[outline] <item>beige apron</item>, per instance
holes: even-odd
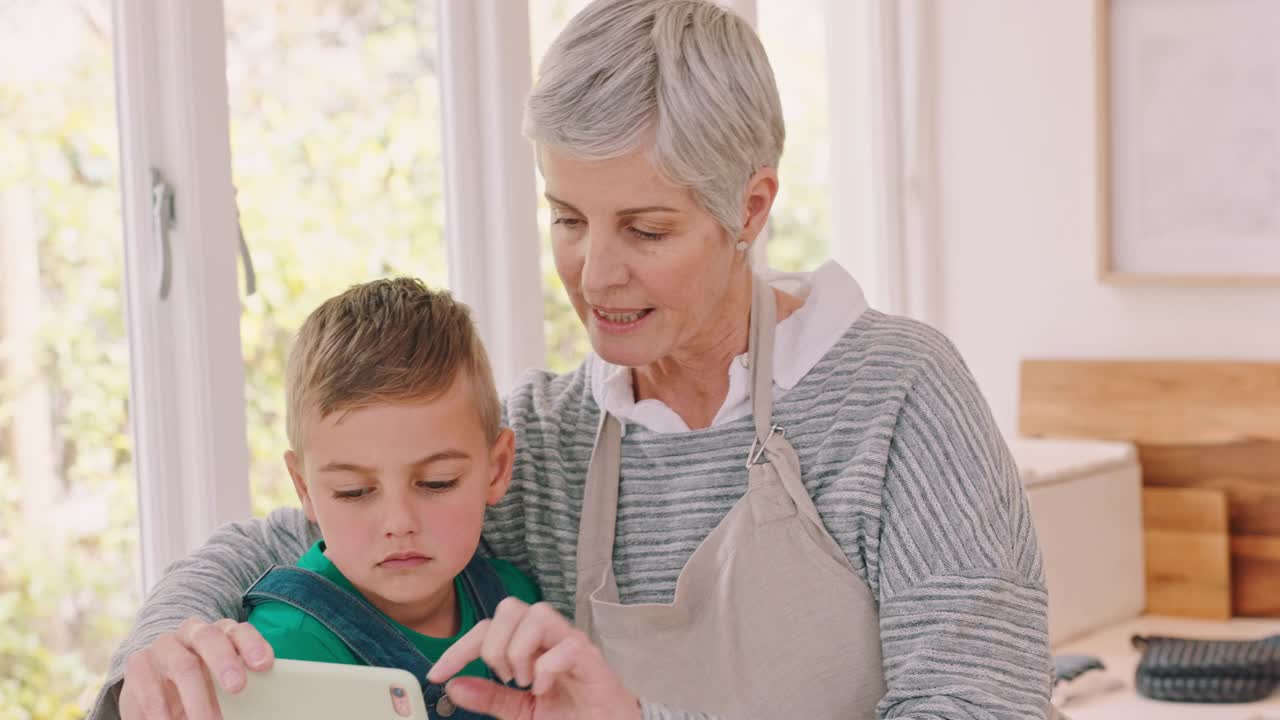
[[[738,719],[787,717],[856,720],[876,718],[875,707],[885,693],[877,608],[869,587],[852,569],[843,551],[825,529],[801,479],[797,455],[779,427],[772,425],[772,364],[776,309],[774,293],[763,280],[754,280],[748,356],[757,442],[742,451],[748,490],[691,556],[678,579],[672,604],[620,605],[613,564],[620,461],[620,424],[604,412],[589,468],[583,504],[577,555],[576,617],[578,626],[587,631],[635,694],[674,706]]]

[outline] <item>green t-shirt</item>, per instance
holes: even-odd
[[[272,646],[278,658],[359,665],[363,664],[335,634],[310,615],[286,603],[271,601],[254,607],[247,619]],[[457,577],[454,583],[460,611],[460,629],[458,635],[450,638],[435,638],[417,632],[391,619],[386,618],[433,663],[450,646],[475,625],[477,613]],[[513,596],[528,603],[541,601],[541,593],[536,584],[507,561],[486,559],[497,573],[507,591]],[[333,563],[324,555],[323,541],[318,541],[299,559],[298,567],[317,573],[346,591],[358,595],[358,591]],[[486,668],[481,660],[471,662],[459,675],[487,676]]]

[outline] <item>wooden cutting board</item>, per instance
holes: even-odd
[[[1139,446],[1139,457],[1146,487],[1200,488],[1224,492],[1227,500],[1232,553],[1233,602],[1235,615],[1280,617],[1280,442],[1249,442],[1220,445]]]
[[[1280,362],[1230,362],[1027,360],[1021,365],[1020,432],[1029,436],[1132,441],[1137,446],[1145,487],[1213,490],[1225,496],[1230,536],[1232,599],[1235,615],[1280,617]]]
[[[1142,445],[1217,444],[1263,440],[1280,442],[1280,363],[1144,361],[1027,360],[1021,367],[1020,432],[1030,436],[1088,438],[1131,441]]]
[[[1232,614],[1231,549],[1226,495],[1223,491],[1179,488],[1147,488],[1143,490],[1144,540],[1146,565],[1147,613],[1208,619],[1228,619]]]
[[[1233,535],[1231,540],[1234,613],[1241,616],[1280,617],[1280,537],[1265,536]]]
[[[1233,562],[1233,602],[1235,615],[1280,617],[1280,442],[1249,442],[1221,445],[1139,446],[1139,456],[1146,486],[1200,488],[1223,491],[1227,498]]]

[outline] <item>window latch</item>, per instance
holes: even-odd
[[[153,226],[153,240],[156,244],[157,262],[157,292],[159,299],[164,300],[169,294],[171,285],[172,261],[169,237],[169,231],[176,226],[176,211],[173,187],[167,183],[160,171],[153,168],[151,172],[151,203]]]

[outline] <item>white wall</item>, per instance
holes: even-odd
[[[1095,273],[1097,244],[1094,3],[1090,0],[967,0],[934,2],[937,14],[938,139],[941,203],[940,325],[958,344],[987,395],[1005,432],[1016,431],[1018,361],[1027,357],[1254,359],[1280,360],[1280,288],[1120,288],[1100,285]]]

